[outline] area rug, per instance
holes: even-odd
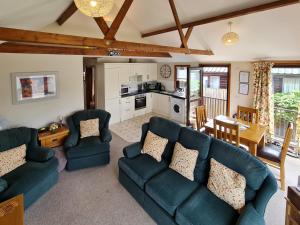
[[[113,139],[111,145],[111,163],[106,166],[87,169],[71,172],[63,171],[60,175],[58,184],[54,186],[51,190],[44,195],[25,212],[25,224],[28,225],[136,225],[152,225],[156,224],[123,187],[118,183],[118,168],[117,164],[118,160],[122,155],[122,151],[123,147],[130,144],[118,136],[113,133]],[[284,192],[278,191],[269,205],[266,214],[267,225],[284,225],[285,204],[284,199]]]

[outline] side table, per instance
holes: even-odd
[[[286,218],[285,225],[300,225],[300,192],[294,187],[290,187],[289,185],[288,190],[288,192],[286,200]]]
[[[52,133],[49,131],[41,133],[39,133],[38,137],[42,147],[51,148],[62,146],[69,133],[69,129],[65,126],[61,126],[55,133]]]

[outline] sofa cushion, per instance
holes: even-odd
[[[175,146],[173,154],[171,163],[169,167],[188,179],[192,181],[194,181],[194,171],[196,164],[199,152],[196,150],[188,149],[184,147],[179,143],[177,142]]]
[[[169,163],[170,163],[172,156],[173,151],[175,144],[178,139],[181,127],[180,125],[172,121],[163,118],[157,117],[152,117],[150,120],[149,124],[148,129],[155,134],[160,136],[161,137],[168,139],[168,143],[162,157],[164,159]],[[142,137],[147,137],[143,133]],[[143,132],[146,132],[146,130],[143,130]]]
[[[175,219],[178,225],[183,225],[192,224],[197,225],[195,224],[208,225],[231,225],[235,224],[237,220],[239,215],[236,210],[235,210],[228,204],[217,197],[212,193],[204,186],[201,186],[198,190],[189,197],[185,203],[180,206],[177,210]]]
[[[102,143],[99,137],[88,137],[80,140],[79,144],[75,147],[71,148],[66,151],[66,155],[68,159],[78,158],[90,156],[99,154],[109,152],[109,144],[105,143]]]
[[[80,121],[80,130],[81,138],[84,138],[94,136],[100,136],[99,127],[99,118],[95,118],[97,119],[91,119],[83,121]]]
[[[164,138],[161,137],[155,134],[150,131],[148,131],[143,147],[142,152],[143,154],[147,154],[153,157],[156,161],[160,162],[161,161],[161,157],[163,153],[168,142],[168,139]]]
[[[254,157],[249,153],[242,150],[232,145],[216,139],[213,139],[210,150],[209,154],[209,158],[213,158],[227,167],[233,170],[242,175],[246,178],[246,200],[249,201],[253,200],[249,196],[253,197],[255,196],[253,191],[257,191],[261,186],[268,174],[268,168],[260,161]]]
[[[198,183],[189,180],[171,169],[168,169],[153,177],[150,181],[146,183],[145,190],[148,195],[161,207],[165,210],[172,216],[175,214],[175,211],[179,205],[185,201],[198,187]]]
[[[207,186],[209,190],[213,193],[219,198],[223,200],[233,207],[234,209],[239,210],[245,206],[245,194],[246,182],[245,177],[239,174],[218,162],[212,158],[210,164],[210,173],[208,182]]]
[[[24,144],[22,145],[17,147],[1,152],[0,153],[0,176],[2,176],[10,172],[20,166],[26,163],[25,156],[26,158],[26,145]]]
[[[167,163],[164,161],[158,162],[153,158],[150,156],[146,154],[142,154],[132,159],[127,158],[123,158],[119,160],[119,166],[123,171],[125,173],[142,189],[144,189],[144,186],[147,181],[152,177],[167,168]]]
[[[183,127],[181,129],[178,142],[182,144],[185,148],[191,149],[200,151],[199,152],[199,153],[196,165],[194,172],[194,176],[195,180],[199,183],[203,183],[207,182],[208,175],[209,171],[209,164],[207,159],[208,157],[211,142],[211,138],[207,135],[191,129],[189,128]]]

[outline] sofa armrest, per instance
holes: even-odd
[[[266,208],[268,203],[271,198],[276,192],[278,188],[277,182],[276,179],[272,173],[270,172],[269,174],[264,181],[260,189],[259,189],[253,202],[253,205],[256,210],[259,214],[264,215],[265,211]]]
[[[64,148],[67,149],[71,148],[72,147],[76,146],[79,138],[79,133],[77,132],[73,132],[75,133],[71,133],[67,138],[64,143]]]
[[[263,216],[258,213],[255,209],[251,203],[250,203],[246,205],[246,206],[242,212],[236,224],[237,225],[265,225],[265,222]]]
[[[8,186],[8,185],[6,181],[7,180],[5,180],[2,178],[0,178],[0,193],[6,190]]]
[[[112,139],[112,135],[109,129],[107,128],[103,128],[100,133],[100,137],[102,142],[109,143]]]
[[[123,149],[123,153],[126,158],[134,158],[141,154],[141,149],[140,142],[138,142],[133,144],[132,144],[128,146]]]
[[[55,154],[54,150],[46,148],[40,147],[34,147],[36,148],[32,148],[27,151],[26,158],[31,161],[41,162],[45,162],[53,158]]]

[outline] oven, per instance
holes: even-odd
[[[136,95],[135,98],[135,110],[137,110],[141,109],[146,108],[146,95],[144,94],[139,94],[141,95]]]

